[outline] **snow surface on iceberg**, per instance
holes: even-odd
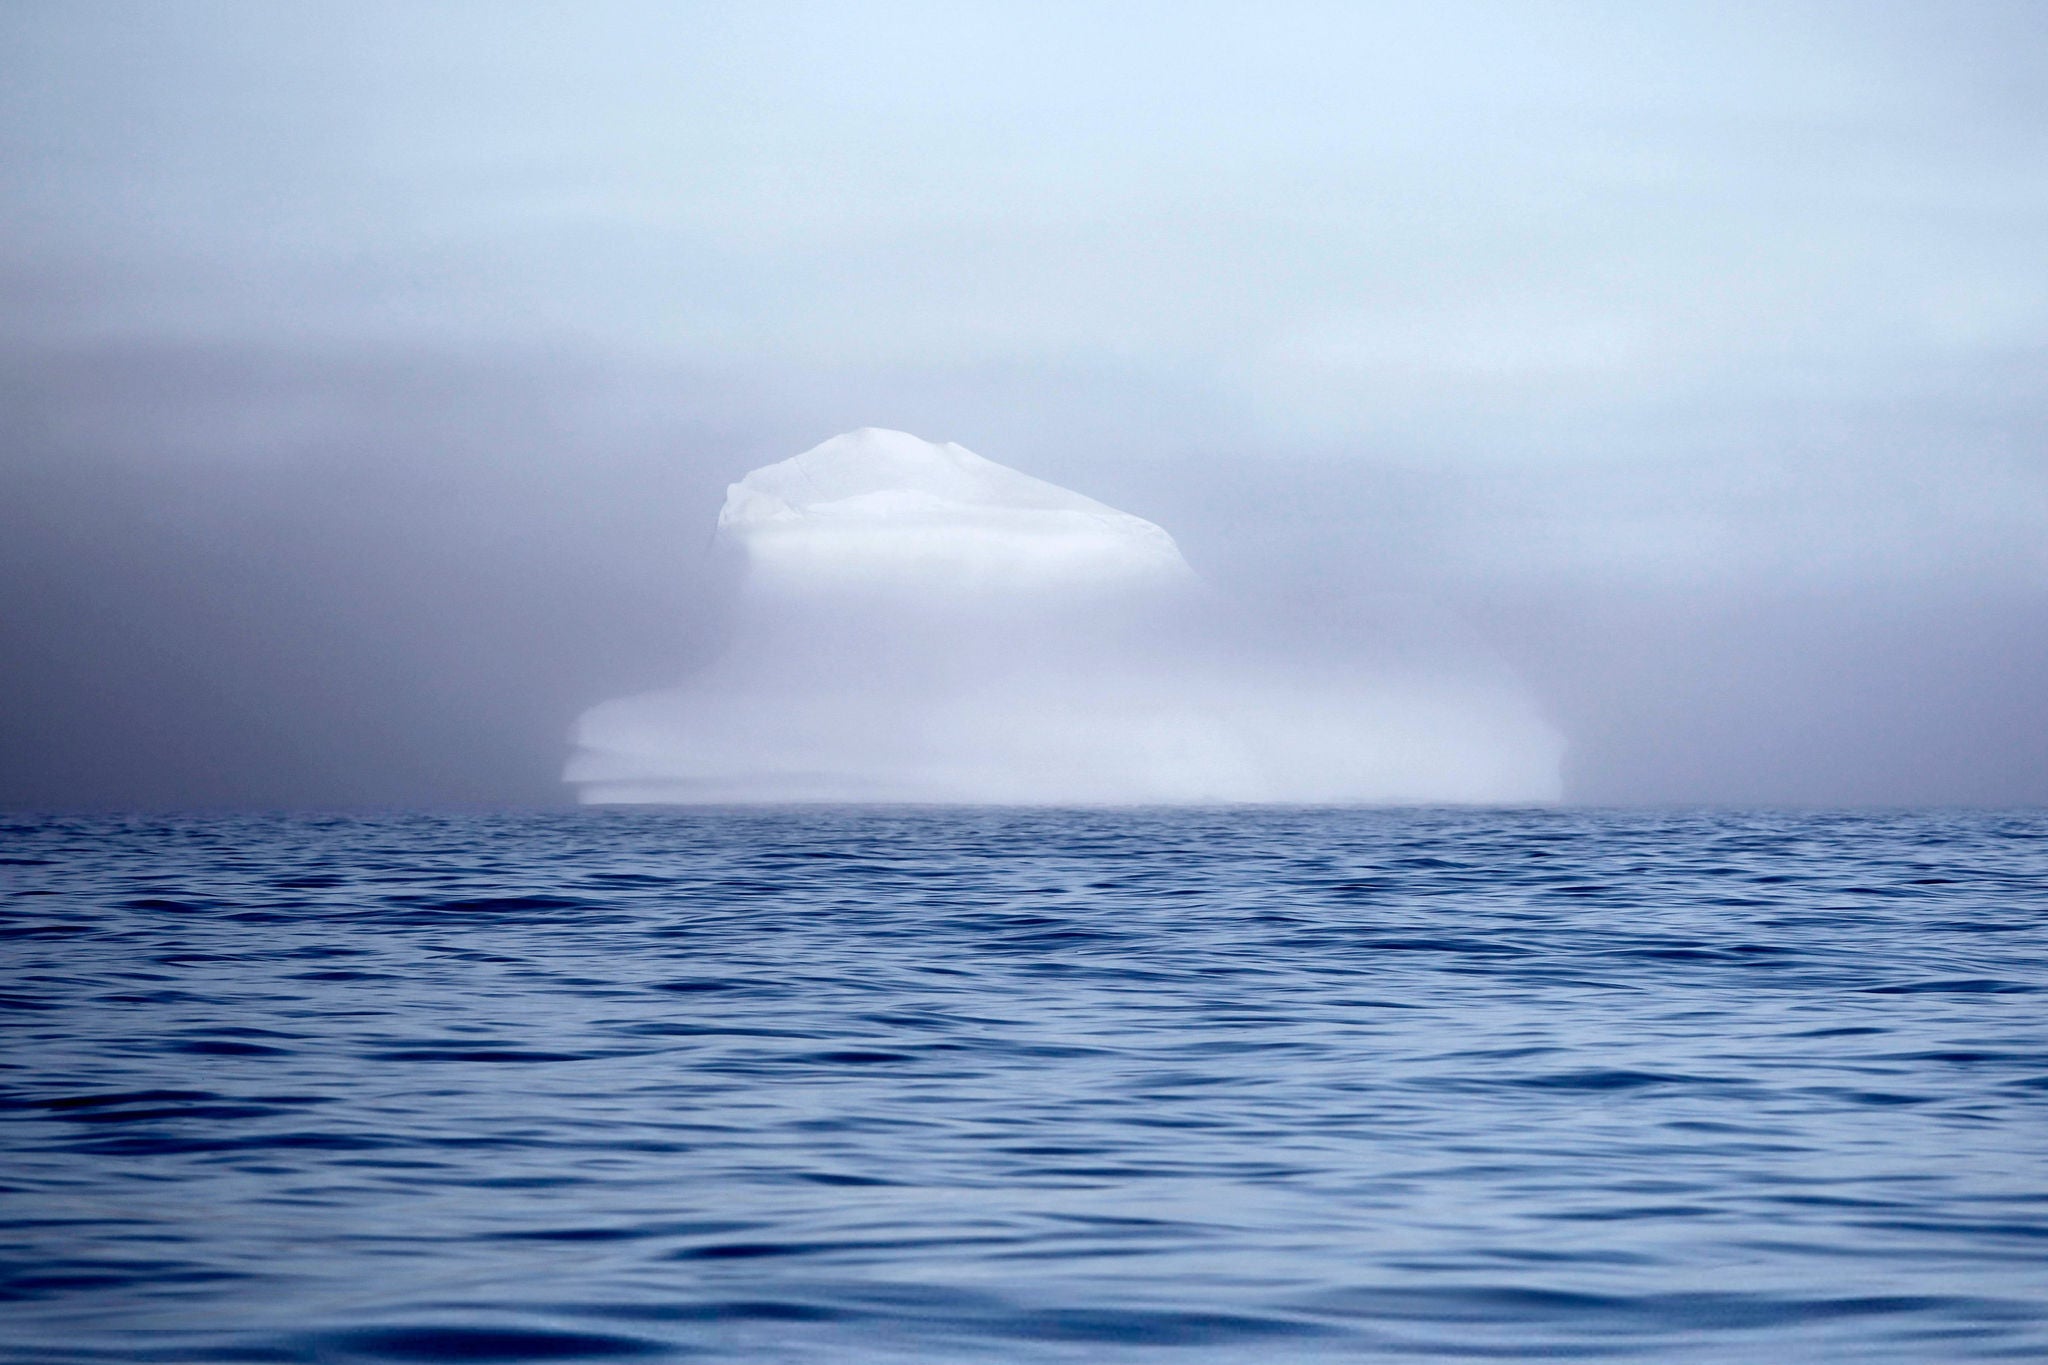
[[[736,623],[725,653],[682,688],[603,703],[579,718],[566,777],[585,802],[896,801],[1018,803],[1365,802],[1519,802],[1557,799],[1562,744],[1515,684],[1495,674],[1377,665],[1263,639],[1205,588],[1160,526],[965,451],[892,431],[862,429],[753,472],[728,490],[716,544],[740,562]]]
[[[877,589],[923,601],[938,595],[1082,591],[1091,595],[1131,587],[1193,582],[1193,576],[1168,533],[1149,522],[976,455],[956,444],[935,444],[901,432],[866,428],[833,439],[801,455],[754,471],[730,488],[718,522],[719,536],[745,550],[752,591],[814,592]]]

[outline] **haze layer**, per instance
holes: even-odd
[[[1518,687],[1498,676],[1363,658],[1320,642],[1276,642],[1255,632],[1200,581],[1163,528],[949,444],[865,428],[751,473],[728,490],[716,544],[739,562],[736,625],[724,654],[683,687],[604,703],[578,720],[566,776],[586,802],[889,801],[1053,804],[1243,802],[1531,802],[1557,799],[1562,744]]]

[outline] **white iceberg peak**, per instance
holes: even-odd
[[[989,460],[957,444],[930,442],[905,432],[869,427],[838,435],[794,457],[756,470],[729,488],[721,526],[821,507],[876,493],[913,491],[950,506],[1095,512],[1121,516],[1114,508]]]
[[[1193,576],[1170,535],[1153,523],[982,457],[957,444],[930,442],[901,431],[865,427],[833,438],[799,455],[753,471],[730,488],[718,522],[720,539],[746,554],[755,590],[915,584],[928,593],[1084,588],[1090,591],[1192,580]]]

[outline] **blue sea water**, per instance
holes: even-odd
[[[1671,1362],[2048,1360],[2048,813],[782,809],[337,817],[17,818],[0,822],[0,1359],[11,1361],[1279,1361],[1533,1358]]]

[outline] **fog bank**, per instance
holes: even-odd
[[[2048,802],[2048,151],[2048,12],[2029,4],[1169,6],[817,5],[790,11],[629,3],[87,6],[29,1],[0,11],[0,801],[12,806],[552,804],[566,727],[600,700],[675,685],[729,638],[704,515],[742,473],[869,422],[952,440],[1170,529],[1186,560],[1275,639],[1450,640],[1517,675],[1571,746],[1563,781],[1570,801]]]

